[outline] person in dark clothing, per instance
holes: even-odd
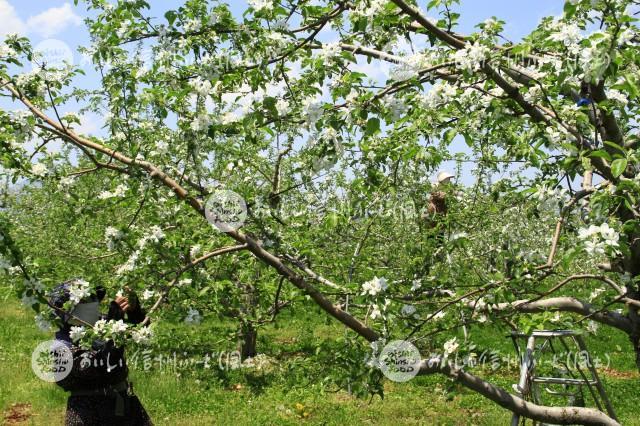
[[[444,190],[447,186],[451,184],[451,179],[455,176],[445,171],[441,171],[438,175],[427,205],[421,216],[422,220],[427,232],[430,247],[433,251],[426,254],[421,273],[427,275],[430,271],[433,264],[441,258],[441,248],[444,243],[445,237],[445,228],[446,224],[444,220],[447,214],[447,196]]]
[[[447,172],[440,172],[438,175],[434,190],[431,194],[426,208],[422,215],[422,218],[430,229],[437,227],[440,221],[439,216],[445,216],[447,212],[446,193],[440,189],[444,186],[449,185],[451,180],[454,176]]]
[[[84,349],[74,343],[70,337],[71,327],[79,324],[78,319],[93,326],[99,319],[110,320],[122,320],[131,324],[141,323],[146,317],[134,293],[128,297],[118,297],[110,302],[108,315],[100,315],[99,304],[106,294],[104,288],[98,287],[94,294],[81,300],[70,313],[64,313],[64,304],[70,300],[70,286],[79,280],[74,279],[58,285],[50,295],[50,303],[57,308],[58,315],[62,320],[62,326],[56,333],[56,339],[62,342],[70,349],[73,356],[73,366],[69,374],[56,383],[69,393],[65,422],[65,426],[99,426],[106,425],[145,426],[153,424],[138,398],[134,395],[131,384],[128,380],[128,371],[123,348],[117,347],[112,340],[95,340],[90,349]]]

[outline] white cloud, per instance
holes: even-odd
[[[70,3],[66,3],[59,7],[50,8],[37,15],[29,17],[26,24],[30,31],[34,32],[46,38],[57,34],[63,31],[70,26],[77,26],[82,23],[82,19],[80,16],[76,15]]]
[[[2,24],[0,27],[0,37],[4,37],[6,34],[15,33],[25,33],[25,26],[24,22],[20,19],[16,13],[14,7],[6,0],[0,0],[0,21]]]

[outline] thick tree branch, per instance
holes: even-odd
[[[452,365],[448,360],[437,357],[421,361],[419,374],[423,375],[434,374],[442,374],[453,379],[462,385],[480,394],[496,403],[502,407],[522,416],[542,422],[556,424],[608,425],[620,425],[616,421],[597,409],[580,407],[553,407],[537,405],[512,394],[480,378]]]
[[[511,302],[492,304],[488,304],[477,308],[481,312],[496,311],[502,311],[511,309],[521,313],[538,313],[552,311],[558,311],[575,313],[580,314],[585,316],[589,315],[593,320],[613,327],[623,331],[628,334],[633,333],[633,326],[630,320],[626,317],[614,311],[600,311],[589,303],[572,297],[554,297],[535,301],[523,300]]]

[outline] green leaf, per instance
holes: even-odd
[[[370,136],[376,133],[380,130],[380,122],[379,118],[375,117],[371,117],[373,118],[369,118],[366,124],[365,134],[366,136]]]
[[[611,155],[607,152],[604,150],[600,149],[592,152],[589,154],[589,157],[593,158],[597,157],[606,159],[607,161],[611,161],[612,159]]]
[[[566,1],[564,7],[564,13],[566,18],[570,18],[575,14],[577,9],[577,5],[575,5],[568,1]]]
[[[635,83],[634,78],[629,74],[625,74],[624,77],[626,83],[625,85],[629,94],[629,98],[632,99],[636,99],[634,98],[640,97],[640,91]]]
[[[168,10],[164,15],[168,22],[170,26],[174,23],[177,17],[177,13],[175,11],[171,10]]]
[[[448,129],[443,135],[443,139],[446,144],[449,144],[454,138],[457,134],[456,130],[452,129]]]
[[[614,177],[619,177],[626,169],[627,165],[627,161],[626,157],[621,159],[616,159],[611,165],[611,171]]]
[[[609,141],[604,141],[604,144],[619,151],[625,156],[627,155],[627,153],[625,149],[619,145],[613,142]]]

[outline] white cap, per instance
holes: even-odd
[[[446,171],[442,171],[438,173],[437,178],[437,183],[441,183],[446,180],[454,177],[455,176]]]

